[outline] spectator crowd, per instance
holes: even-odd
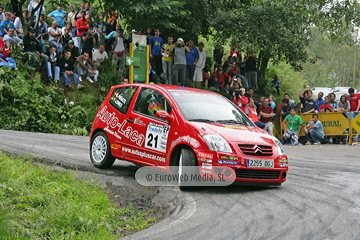
[[[100,16],[94,21],[94,15],[89,3],[80,4],[79,9],[72,5],[66,11],[60,6],[46,15],[46,9],[42,7],[33,12],[40,0],[32,0],[26,9],[22,10],[21,14],[22,18],[16,17],[0,5],[0,66],[4,65],[13,68],[17,65],[10,55],[12,48],[16,45],[23,46],[23,51],[29,56],[28,65],[46,74],[49,81],[59,83],[61,77],[67,88],[73,88],[73,81],[78,89],[86,88],[81,82],[85,80],[91,83],[101,80],[101,65],[105,59],[111,58],[114,65],[121,72],[126,70],[125,62],[129,45],[132,41],[132,34],[145,35],[150,49],[150,58],[149,71],[151,82],[185,86],[203,87],[219,91],[228,96],[236,106],[249,116],[256,125],[273,135],[274,131],[274,118],[278,116],[285,130],[284,139],[297,145],[300,132],[304,130],[309,143],[319,144],[324,137],[321,123],[318,119],[317,112],[338,112],[359,111],[360,105],[360,97],[351,87],[348,95],[341,96],[340,100],[336,102],[334,92],[326,96],[320,91],[315,101],[311,90],[301,91],[299,104],[295,104],[295,100],[290,100],[289,94],[285,93],[280,103],[276,105],[274,96],[260,96],[257,100],[253,93],[258,92],[257,75],[257,64],[258,60],[252,51],[248,51],[246,56],[242,56],[239,47],[232,46],[226,61],[222,64],[216,63],[212,74],[206,64],[206,53],[202,42],[197,44],[193,38],[186,41],[182,37],[176,38],[169,36],[163,41],[160,29],[155,29],[153,34],[151,28],[141,31],[132,30],[128,37],[118,20],[116,11]],[[279,96],[281,88],[280,78],[276,75],[269,83],[273,88],[273,93]],[[301,118],[297,115],[298,111],[305,114],[312,113],[313,117],[309,124],[303,127]],[[24,32],[22,20],[34,20],[34,24]]]

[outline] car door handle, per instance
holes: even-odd
[[[128,122],[132,122],[133,124],[134,121],[132,119],[128,118],[125,120]]]

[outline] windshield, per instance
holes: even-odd
[[[244,113],[243,113],[228,100],[223,97],[219,95],[202,92],[180,91],[172,90],[174,91],[169,91],[179,106],[182,113],[187,121],[211,122],[216,123],[229,124],[254,125],[248,119]]]

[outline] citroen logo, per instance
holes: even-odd
[[[260,147],[257,145],[255,145],[254,148],[254,153],[261,152],[259,153],[263,153],[261,147]]]

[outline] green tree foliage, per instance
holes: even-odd
[[[209,20],[212,15],[208,0],[189,1],[191,0],[179,0],[175,1],[171,0],[122,0],[120,5],[118,0],[106,0],[104,5],[107,12],[116,9],[119,11],[120,19],[125,22],[129,28],[144,31],[148,28],[160,28],[163,37],[169,36],[173,36],[174,38],[181,37],[185,39],[193,38],[196,39],[200,35],[208,35],[210,30]]]

